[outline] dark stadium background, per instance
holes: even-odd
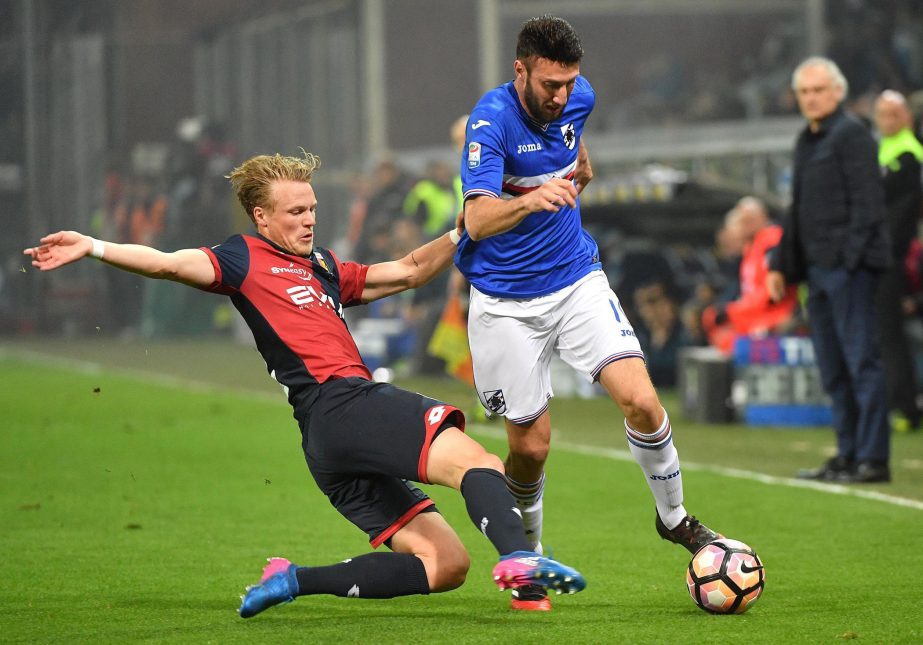
[[[184,308],[171,285],[146,288],[86,262],[63,273],[41,276],[23,266],[20,250],[48,231],[71,227],[105,237],[117,198],[134,190],[163,195],[174,205],[192,180],[197,197],[150,241],[167,249],[213,243],[248,225],[221,177],[230,165],[258,152],[296,153],[300,146],[321,156],[325,166],[315,180],[322,205],[317,237],[325,244],[342,249],[357,180],[370,175],[382,159],[392,159],[411,181],[435,161],[458,165],[447,134],[450,124],[471,107],[482,91],[510,78],[515,34],[524,18],[551,11],[570,19],[583,38],[586,54],[582,69],[597,90],[598,101],[586,134],[597,177],[583,197],[585,224],[598,238],[614,286],[629,309],[632,293],[621,282],[623,257],[640,249],[679,280],[709,271],[715,234],[726,211],[745,193],[764,197],[778,216],[787,204],[790,149],[801,122],[788,89],[792,67],[807,54],[824,53],[837,58],[852,85],[850,108],[868,117],[871,95],[887,86],[912,94],[923,85],[923,8],[910,0],[759,0],[659,1],[411,0],[0,0],[0,238],[0,333],[126,336],[220,332],[229,325],[226,313]],[[157,311],[181,311],[184,325],[137,322],[144,306]],[[676,269],[676,257],[693,258],[695,267]],[[690,284],[679,284],[680,297],[688,295]]]

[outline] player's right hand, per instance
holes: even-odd
[[[531,212],[549,211],[556,213],[565,205],[576,208],[577,189],[572,182],[561,178],[553,178],[535,190],[523,196],[529,201]]]
[[[88,255],[92,248],[92,238],[73,231],[61,231],[41,238],[39,246],[24,249],[23,253],[31,257],[33,266],[43,271],[52,270],[80,259]]]

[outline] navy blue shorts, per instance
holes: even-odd
[[[464,414],[454,406],[386,384],[351,377],[332,380],[320,385],[319,395],[307,416],[296,414],[301,420],[302,444],[307,464],[317,484],[338,511],[367,534],[373,547],[381,545],[420,512],[436,510],[432,502],[412,481],[427,483],[426,468],[429,449],[436,436],[448,426],[464,430]]]

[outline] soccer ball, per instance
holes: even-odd
[[[693,601],[701,608],[709,612],[721,614],[732,613],[744,613],[760,596],[764,588],[765,574],[761,560],[749,546],[737,540],[722,538],[705,545],[694,554],[686,572],[686,581],[689,593]]]

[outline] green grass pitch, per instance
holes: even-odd
[[[711,616],[694,607],[685,590],[686,551],[658,539],[653,527],[653,502],[636,464],[624,458],[625,444],[614,408],[605,401],[554,400],[552,411],[555,437],[548,469],[545,541],[556,557],[584,572],[589,587],[576,596],[556,597],[551,614],[513,614],[507,593],[498,593],[488,575],[496,558],[488,542],[469,522],[459,495],[448,489],[426,488],[472,552],[472,566],[466,585],[451,593],[382,601],[308,596],[245,621],[236,616],[239,593],[258,578],[265,557],[281,554],[300,564],[328,564],[369,550],[365,536],[338,515],[314,485],[301,457],[299,432],[286,403],[251,350],[219,343],[110,344],[40,342],[0,343],[0,554],[0,642],[381,643],[662,643],[691,641],[717,643],[911,643],[923,641],[923,435],[894,436],[894,484],[861,488],[799,488],[786,479],[798,466],[817,465],[832,440],[829,430],[747,429],[741,426],[706,427],[685,422],[668,396],[684,472],[688,508],[715,528],[750,544],[766,562],[767,586],[763,597],[743,616]],[[432,380],[407,383],[408,387],[468,405],[474,397],[462,385]],[[470,431],[491,450],[504,455],[499,425],[474,425]],[[91,370],[84,363],[35,360],[41,354],[102,363]],[[211,387],[194,387],[182,378],[211,382]]]

